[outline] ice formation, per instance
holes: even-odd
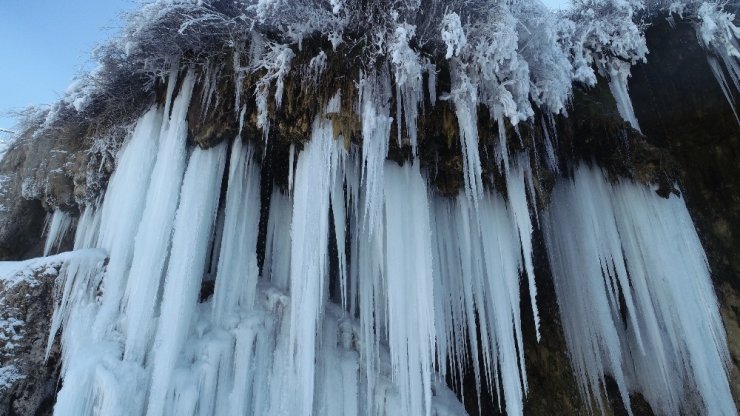
[[[153,108],[142,117],[120,153],[116,171],[98,213],[90,206],[79,219],[75,248],[102,247],[87,265],[70,265],[64,276],[64,293],[55,313],[50,344],[59,328],[63,327],[64,379],[76,381],[65,384],[55,407],[55,414],[312,414],[343,415],[377,413],[465,414],[462,407],[436,376],[431,237],[429,216],[412,223],[385,214],[380,205],[375,229],[388,236],[387,243],[401,244],[413,251],[376,252],[378,267],[388,271],[382,306],[388,316],[365,342],[360,335],[358,321],[329,294],[329,240],[344,233],[347,207],[353,218],[365,220],[365,209],[345,195],[343,183],[361,168],[334,137],[330,120],[320,115],[314,123],[314,137],[298,156],[294,189],[290,196],[276,190],[271,201],[269,235],[263,273],[258,269],[256,252],[260,206],[260,171],[251,145],[239,138],[211,149],[185,150],[180,125],[191,87],[186,79],[173,101],[170,117],[163,119],[164,110]],[[428,209],[427,186],[417,166],[402,168],[382,162],[380,204],[405,209],[409,218]],[[424,338],[419,338],[403,317],[412,312],[427,320]],[[376,347],[372,378],[362,375],[367,369],[360,349],[363,343]],[[413,281],[404,282],[419,264],[425,266],[425,292],[418,292]],[[198,296],[204,279],[215,279],[213,295],[205,299]],[[406,185],[413,184],[418,205],[405,205]],[[181,178],[179,190],[164,186],[164,175]],[[137,267],[137,262],[151,262],[155,253],[168,261],[149,264],[149,272]],[[342,291],[357,292],[357,282],[346,276]],[[353,230],[352,245],[364,240],[364,232]],[[389,281],[407,288],[391,296]],[[339,253],[338,265],[349,275],[350,266]],[[412,243],[418,238],[427,238],[420,253]],[[227,178],[225,198],[221,201],[221,177]],[[164,195],[174,199],[174,209],[162,204]],[[329,113],[338,105],[339,95],[326,106]],[[161,225],[147,227],[149,216],[155,216]],[[408,304],[406,296],[415,293],[419,304]],[[408,241],[384,230],[398,230]],[[223,175],[229,150],[229,171]],[[346,393],[338,401],[334,391]],[[175,166],[177,175],[164,170]],[[179,159],[189,152],[187,164]],[[385,368],[389,354],[393,365]],[[336,227],[330,230],[330,214]]]
[[[615,378],[622,398],[629,410],[629,392],[639,390],[658,414],[692,414],[731,415],[736,413],[726,374],[729,363],[726,338],[710,278],[707,260],[683,200],[675,196],[665,199],[657,197],[650,188],[627,181],[610,184],[598,168],[578,167],[572,181],[562,181],[556,187],[550,207],[543,215],[543,223],[564,331],[580,389],[603,409],[602,391],[606,374]]]
[[[47,224],[47,234],[43,254],[46,256],[50,255],[52,251],[58,248],[72,225],[73,219],[69,214],[61,210],[55,210]]]
[[[700,42],[708,51],[707,58],[712,71],[732,109],[740,125],[740,120],[738,116],[733,93],[740,90],[740,46],[737,41],[740,36],[740,29],[735,24],[735,15],[726,11],[718,4],[711,2],[703,2],[695,12],[698,18],[697,29],[697,36]],[[728,83],[726,73],[732,82]],[[686,13],[685,7],[681,12]]]
[[[366,76],[357,107],[362,117],[364,145],[348,147],[328,117],[339,110],[340,94],[335,95],[314,120],[311,139],[292,158],[297,160],[289,193],[274,186],[269,201],[262,201],[259,157],[250,142],[239,136],[208,149],[187,146],[185,117],[193,87],[192,73],[186,73],[177,91],[171,87],[163,108],[153,106],[139,120],[117,157],[117,166],[101,204],[87,207],[78,219],[74,248],[87,255],[70,256],[62,271],[62,293],[53,318],[49,346],[61,330],[64,382],[54,409],[56,415],[264,415],[458,415],[467,413],[452,389],[461,389],[466,372],[473,369],[478,397],[489,391],[509,415],[523,415],[528,388],[523,346],[521,288],[530,292],[536,329],[538,320],[533,261],[533,229],[538,222],[543,228],[570,356],[583,394],[602,407],[606,375],[615,379],[627,408],[631,391],[639,391],[660,415],[694,410],[711,414],[734,414],[728,383],[726,342],[703,251],[681,198],[661,199],[646,187],[628,182],[609,184],[597,169],[577,168],[574,179],[558,182],[547,210],[536,217],[530,160],[526,152],[509,158],[506,177],[507,197],[482,186],[472,198],[469,189],[454,198],[439,195],[427,185],[426,173],[413,158],[402,166],[386,159],[388,140],[392,140],[387,73]],[[264,243],[259,242],[260,211],[269,210]],[[265,244],[263,265],[258,264],[258,245]],[[53,244],[62,231],[52,231],[46,244]],[[211,281],[212,293],[202,291]]]
[[[552,173],[560,173],[553,116],[565,113],[574,81],[594,85],[601,76],[607,81],[623,119],[640,130],[627,90],[631,65],[645,59],[647,48],[636,14],[647,5],[698,17],[701,39],[729,102],[738,82],[737,29],[731,16],[715,3],[620,0],[574,1],[573,7],[555,14],[536,1],[433,0],[423,8],[420,1],[375,2],[258,0],[245,2],[153,1],[135,15],[120,44],[108,45],[133,73],[149,75],[164,97],[143,111],[117,155],[113,174],[101,200],[88,203],[76,221],[75,254],[65,258],[48,347],[61,332],[64,380],[53,411],[58,415],[462,415],[463,378],[472,371],[478,400],[489,394],[508,415],[522,415],[529,391],[524,354],[524,325],[532,325],[540,340],[535,269],[535,232],[542,229],[570,357],[583,396],[603,411],[607,377],[613,378],[628,410],[631,393],[640,392],[657,413],[736,414],[728,386],[726,341],[704,254],[681,198],[662,199],[646,187],[626,181],[609,184],[597,168],[577,167],[572,180],[560,179],[545,210],[538,213],[533,166],[546,165]],[[264,155],[283,96],[300,74],[300,87],[312,94],[346,45],[364,45],[357,72],[344,74],[356,90],[322,91],[306,140],[289,143],[286,190],[262,173]],[[458,128],[464,189],[457,196],[442,195],[433,188],[420,158],[426,139],[416,120],[440,101],[447,101]],[[194,145],[188,135],[189,122],[230,99],[239,132],[209,144]],[[534,119],[542,126],[544,156],[523,144],[513,147],[506,129]],[[97,90],[80,85],[47,114],[43,126],[51,125],[65,102],[81,113],[95,105]],[[44,254],[54,251],[74,220],[59,209],[51,217]],[[359,120],[360,145],[338,123],[341,117]],[[480,157],[490,150],[484,140],[491,141],[495,173],[487,172]],[[494,137],[482,138],[482,113],[495,125]],[[437,91],[437,73],[449,72],[449,91]],[[222,95],[218,81],[231,75],[235,90]],[[391,146],[407,154],[402,164],[388,160]],[[229,45],[229,57],[211,55],[213,45]],[[156,31],[171,23],[174,18],[177,35]],[[200,100],[201,114],[189,114],[193,101]],[[303,46],[322,49],[305,59]],[[191,51],[186,64],[175,58],[184,50]],[[246,137],[253,122],[261,137]],[[111,72],[98,69],[92,79]],[[531,302],[522,306],[522,290]]]

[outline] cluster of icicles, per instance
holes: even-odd
[[[429,188],[417,161],[400,166],[385,159],[391,123],[387,108],[377,107],[370,88],[361,97],[364,142],[361,149],[346,149],[325,114],[316,116],[311,139],[291,166],[289,191],[274,190],[269,201],[260,201],[260,159],[240,137],[208,149],[188,148],[186,115],[195,81],[188,73],[177,95],[171,82],[166,104],[144,114],[119,154],[116,168],[100,207],[88,207],[77,221],[74,256],[64,266],[61,298],[53,318],[48,348],[61,328],[63,384],[53,411],[57,415],[462,415],[467,413],[448,383],[460,388],[466,367],[473,369],[479,395],[487,389],[509,415],[522,415],[528,389],[524,358],[520,296],[521,276],[526,276],[536,322],[538,318],[532,258],[532,219],[543,228],[563,326],[576,378],[587,401],[603,408],[605,376],[613,377],[628,410],[631,391],[639,391],[659,414],[674,414],[695,410],[714,415],[736,414],[726,375],[726,341],[704,254],[682,199],[661,199],[646,187],[629,182],[609,184],[598,169],[582,167],[555,187],[549,209],[537,215],[532,211],[531,174],[526,159],[507,161],[507,200],[490,189],[464,193],[456,198],[441,197]],[[258,268],[257,251],[261,205],[269,204],[264,266]],[[60,212],[52,222],[49,251],[67,223]],[[202,300],[203,282],[212,280],[213,294]],[[327,103],[326,114],[338,110],[339,96]]]

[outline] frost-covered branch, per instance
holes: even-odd
[[[433,88],[439,70],[454,71],[452,91],[439,91],[449,98],[465,96],[488,108],[494,118],[514,123],[532,119],[536,108],[550,114],[564,113],[575,82],[594,85],[600,76],[609,82],[624,118],[637,127],[626,90],[631,66],[646,59],[647,51],[644,35],[647,20],[651,15],[676,13],[696,22],[700,42],[722,62],[730,76],[730,85],[740,85],[736,62],[740,54],[737,39],[739,33],[728,3],[717,1],[677,0],[574,0],[571,8],[555,14],[536,0],[152,0],[126,16],[126,25],[120,36],[94,50],[93,58],[99,63],[92,72],[80,76],[66,92],[63,98],[46,112],[42,129],[51,128],[59,121],[89,124],[91,133],[102,132],[125,116],[132,119],[154,100],[156,91],[173,67],[192,66],[213,84],[234,70],[236,114],[242,124],[248,107],[257,109],[257,125],[267,134],[270,95],[279,110],[286,78],[307,77],[301,84],[316,86],[333,59],[343,59],[348,76],[357,77],[360,72],[375,72],[387,67],[395,85],[398,140],[405,133],[414,148],[416,143],[415,118],[422,102],[425,76]],[[211,84],[205,109],[222,98]],[[429,96],[436,98],[438,91],[429,91]],[[312,43],[303,53],[307,39]],[[220,69],[210,69],[217,62]]]

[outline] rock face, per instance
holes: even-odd
[[[0,415],[45,415],[51,413],[57,386],[59,359],[58,345],[53,348],[48,360],[44,357],[53,309],[55,281],[61,266],[60,262],[31,261],[30,263],[16,263],[6,268],[15,270],[3,272],[0,278]]]
[[[725,322],[733,364],[731,384],[738,404],[740,400],[740,255],[740,136],[740,128],[706,61],[706,53],[699,47],[692,26],[684,22],[671,29],[667,23],[657,23],[648,30],[649,62],[635,67],[629,88],[643,135],[624,126],[607,86],[577,91],[569,117],[556,120],[560,141],[559,157],[565,170],[577,160],[596,161],[613,173],[658,183],[664,195],[672,191],[676,180],[690,208],[707,252]],[[100,190],[94,176],[105,177],[114,167],[108,150],[88,152],[93,145],[84,132],[73,130],[51,130],[37,138],[28,133],[10,149],[0,164],[0,259],[15,260],[41,255],[44,220],[50,209],[61,209],[77,215],[81,203]],[[37,264],[0,283],[0,413],[11,415],[49,414],[57,386],[58,354],[56,348],[47,362],[44,357],[52,310],[54,282],[60,264]],[[529,415],[586,414],[588,407],[579,397],[565,347],[553,286],[540,233],[536,231],[535,251],[543,341],[536,343],[529,310],[524,307],[525,354],[530,390],[524,409]],[[423,164],[436,167],[432,179],[443,194],[454,194],[462,184],[462,165],[456,124],[443,103],[430,117],[420,121],[422,134],[431,142],[424,146],[435,154],[420,154]],[[301,113],[292,118],[297,122],[275,127],[286,134],[269,143],[262,174],[280,184],[287,176],[288,145],[299,144]],[[197,118],[203,109],[191,107],[191,141],[206,147],[215,145],[214,137],[233,134],[235,126],[230,124],[232,109],[211,109],[208,124]],[[553,178],[544,174],[536,186],[544,204]],[[520,125],[521,140],[537,140],[537,129]],[[337,113],[337,122],[350,130],[356,129],[350,118]],[[474,388],[466,388],[465,403],[477,407]],[[495,397],[483,397],[492,407],[482,406],[486,414],[496,414]],[[650,414],[650,409],[636,397],[635,414]],[[306,110],[301,105],[291,103],[292,95],[288,94],[285,109]],[[483,126],[481,136],[495,137],[492,126]],[[626,413],[615,399],[611,411],[617,415]],[[392,157],[403,158],[402,149],[391,149]],[[529,303],[524,289],[521,304]],[[448,86],[442,76],[440,89]]]
[[[41,255],[43,247],[42,235],[47,211],[57,208],[73,213],[77,213],[77,201],[83,199],[87,190],[87,166],[90,159],[88,153],[89,145],[80,140],[80,132],[62,132],[53,130],[36,137],[30,131],[13,143],[0,163],[0,212],[0,259],[7,260],[25,259]]]

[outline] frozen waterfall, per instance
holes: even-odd
[[[657,413],[705,412],[712,415],[736,414],[726,377],[728,357],[725,336],[704,253],[682,198],[662,199],[648,188],[628,181],[610,183],[598,168],[576,167],[573,178],[558,180],[547,208],[538,214],[527,153],[505,155],[506,194],[482,187],[474,113],[461,96],[455,98],[466,151],[466,188],[458,197],[443,196],[428,185],[427,174],[415,158],[401,166],[386,159],[391,132],[390,86],[382,74],[364,79],[358,107],[362,121],[363,148],[345,144],[329,118],[342,98],[337,94],[313,120],[312,137],[299,152],[288,190],[275,185],[265,194],[260,156],[249,140],[238,136],[208,149],[188,145],[186,115],[193,89],[193,74],[186,74],[177,91],[170,87],[164,108],[155,106],[142,116],[121,151],[106,194],[98,207],[88,206],[77,221],[75,249],[84,250],[67,262],[49,344],[61,330],[64,381],[53,411],[57,415],[427,415],[463,415],[467,413],[455,392],[467,372],[473,371],[479,403],[484,392],[492,394],[509,415],[522,415],[529,390],[525,362],[523,326],[539,327],[534,261],[534,231],[542,228],[572,366],[583,394],[602,408],[606,376],[613,378],[628,410],[632,391],[641,393]],[[46,247],[56,246],[70,220],[54,214]],[[404,93],[403,108],[408,112],[418,98]],[[533,322],[523,322],[523,309],[532,309]],[[532,304],[521,304],[521,291],[529,293]],[[259,237],[263,210],[265,235]]]

